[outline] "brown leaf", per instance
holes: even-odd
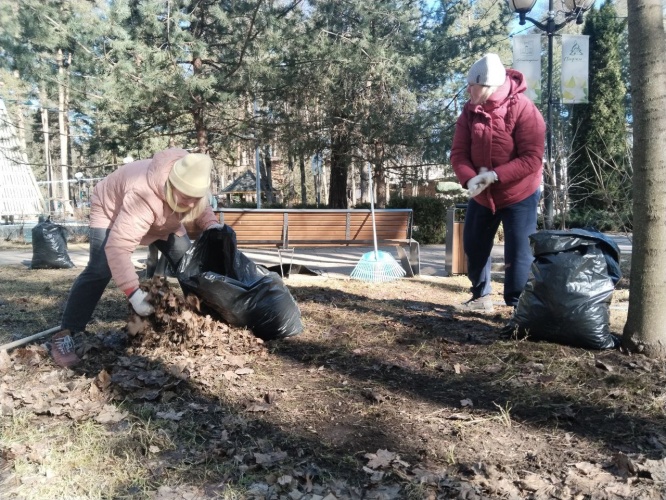
[[[254,373],[254,370],[250,368],[240,368],[234,371],[234,373],[237,375],[249,375]]]
[[[11,360],[7,351],[3,349],[3,350],[0,351],[0,373],[4,373],[5,372],[10,368],[12,364]]]
[[[130,412],[122,412],[118,410],[115,406],[111,405],[105,405],[95,418],[98,423],[116,423],[122,420],[128,416]]]
[[[364,457],[369,459],[367,466],[373,469],[384,467],[389,467],[391,463],[394,459],[399,458],[396,453],[389,452],[389,451],[384,449],[380,449],[375,453],[366,453]]]
[[[247,407],[247,411],[252,412],[266,412],[270,410],[271,409],[271,405],[266,403],[253,403]]]
[[[367,388],[362,390],[361,394],[367,399],[373,402],[381,403],[385,401],[385,397],[375,391]]]
[[[614,370],[612,366],[600,360],[595,358],[595,367],[609,372],[613,372]]]
[[[130,336],[135,336],[140,333],[144,332],[148,327],[149,323],[138,315],[132,314],[130,318],[127,323],[127,331]]]
[[[264,453],[254,453],[254,456],[256,463],[264,466],[268,466],[281,461],[285,460],[288,456],[286,452],[278,451],[277,452],[262,454]]]
[[[183,418],[182,417],[185,412],[184,411],[176,412],[172,410],[168,410],[170,411],[160,412],[156,412],[156,417],[161,419],[175,421],[179,421]]]
[[[98,387],[102,390],[104,390],[108,388],[112,381],[110,374],[105,370],[103,369],[97,376],[95,380],[96,383]]]
[[[631,458],[621,452],[617,452],[613,457],[613,463],[617,468],[620,473],[625,476],[631,475],[635,475],[638,471],[636,465]]]

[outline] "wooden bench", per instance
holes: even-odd
[[[293,250],[298,247],[363,246],[374,246],[371,210],[367,209],[222,209],[216,211],[220,221],[234,229],[239,247],[276,247],[282,264],[282,253],[289,253],[293,262]],[[375,209],[375,220],[378,246],[393,246],[397,248],[402,266],[410,277],[420,274],[420,251],[418,242],[412,239],[413,213],[412,209]],[[406,248],[410,249],[407,255]]]

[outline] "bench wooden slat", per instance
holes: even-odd
[[[323,247],[330,246],[372,246],[374,242],[371,211],[364,209],[332,210],[316,209],[223,209],[217,212],[219,220],[234,229],[239,246],[276,246],[278,250],[303,246]],[[397,245],[402,263],[409,277],[420,273],[419,244],[411,238],[412,222],[412,209],[376,209],[375,214],[375,221],[378,245]],[[409,246],[409,256],[402,250],[402,246]]]

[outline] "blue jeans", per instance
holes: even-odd
[[[90,228],[89,233],[90,248],[88,264],[81,274],[75,280],[68,296],[61,322],[61,328],[75,332],[83,331],[92,317],[95,308],[112,277],[105,252],[105,248],[110,229]],[[169,264],[175,271],[180,261],[191,245],[189,238],[185,236],[181,237],[171,234],[167,240],[156,240],[155,245],[166,257]]]
[[[468,276],[471,282],[472,299],[491,294],[491,254],[496,233],[501,222],[504,229],[504,259],[505,263],[504,296],[505,303],[510,306],[516,306],[520,295],[526,285],[533,257],[528,236],[536,231],[538,202],[540,197],[540,189],[524,200],[496,211],[495,213],[471,199],[468,203],[463,234],[463,243],[468,265]]]

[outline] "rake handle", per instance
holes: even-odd
[[[373,239],[375,255],[375,259],[379,260],[378,248],[375,217],[374,204],[374,192],[372,178],[373,173],[372,170],[372,164],[368,161],[368,176],[369,190],[371,209],[371,214],[373,234]]]
[[[28,343],[33,341],[44,337],[48,335],[56,332],[62,329],[60,325],[38,333],[31,336],[20,339],[16,341],[5,344],[0,346],[0,351],[7,351],[11,349]]]

